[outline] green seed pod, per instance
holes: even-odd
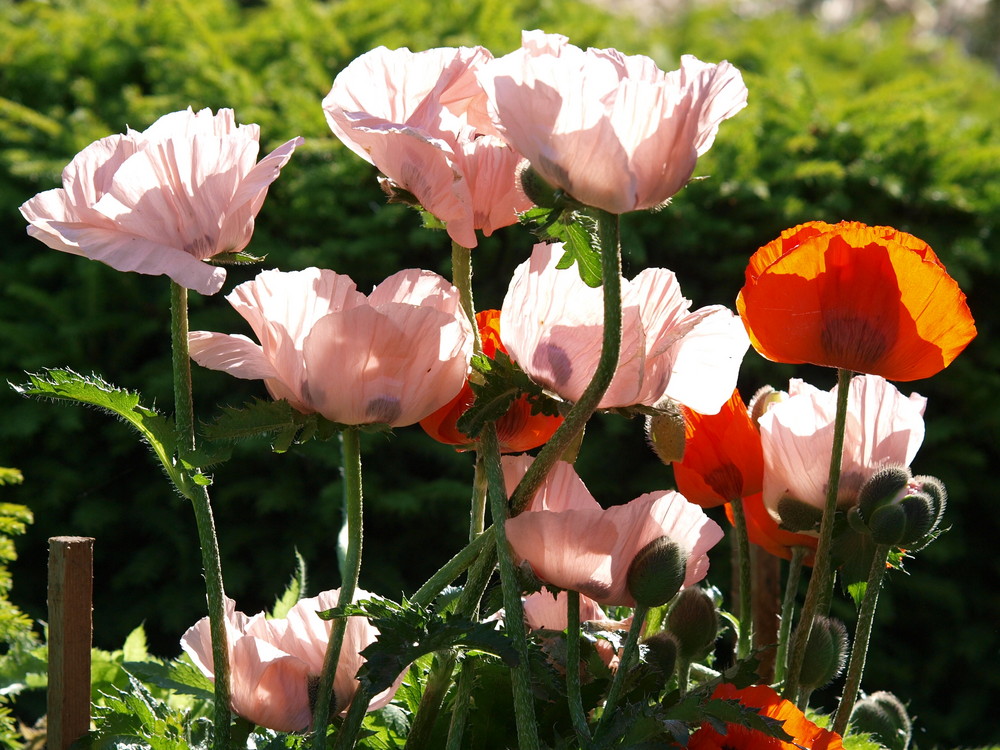
[[[837,619],[825,617],[817,617],[811,630],[801,670],[800,680],[802,687],[811,691],[823,687],[838,677],[845,666],[848,649],[848,639],[846,629],[843,623]]]
[[[688,660],[699,658],[714,644],[718,630],[718,617],[715,605],[710,596],[698,586],[683,590],[675,601],[667,617],[667,628],[676,641],[679,655]]]
[[[664,465],[683,460],[686,442],[684,414],[673,401],[669,401],[665,412],[657,415],[646,417],[646,435],[652,449]]]
[[[856,704],[851,714],[850,725],[857,732],[869,733],[879,742],[890,750],[907,750],[912,736],[912,723],[905,708],[896,696],[889,692],[881,691],[864,698]]]
[[[642,645],[646,647],[646,660],[663,675],[664,680],[668,680],[673,674],[676,664],[678,648],[677,642],[672,635],[664,631],[660,631],[642,641]]]
[[[661,606],[674,598],[684,582],[688,557],[687,551],[676,542],[665,536],[661,536],[649,543],[636,554],[628,570],[627,577],[627,589],[638,604],[650,607]]]
[[[863,485],[858,496],[858,506],[864,518],[870,521],[876,509],[899,499],[904,495],[912,479],[911,473],[906,467],[891,465],[883,467],[874,473]]]
[[[793,532],[812,531],[817,529],[822,519],[822,510],[786,495],[779,500],[777,508],[781,527]]]

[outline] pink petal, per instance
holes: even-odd
[[[309,674],[305,664],[297,658],[287,654],[264,641],[248,636],[237,640],[231,648],[231,706],[237,714],[261,726],[280,731],[299,732],[308,729],[311,719],[309,692]]]
[[[260,379],[277,378],[278,374],[260,346],[245,336],[220,334],[204,331],[194,331],[189,334],[189,345],[191,358],[200,365],[215,370],[220,370],[242,379]]]
[[[578,475],[572,464],[559,460],[549,472],[524,512],[547,510],[557,512],[572,509],[601,509],[600,504],[595,500]],[[511,495],[533,461],[535,457],[525,454],[514,456],[502,455],[501,460],[504,473],[505,485],[509,496]]]

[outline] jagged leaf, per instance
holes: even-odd
[[[281,597],[277,598],[270,614],[270,618],[284,618],[292,607],[302,598],[306,595],[307,579],[306,562],[297,549],[294,552],[296,563],[295,570],[289,583]]]
[[[570,268],[576,262],[582,280],[590,287],[600,287],[602,283],[600,249],[596,234],[596,220],[584,211],[571,208],[546,208],[536,207],[520,215],[521,219],[538,238],[546,242],[563,242],[564,254],[556,266],[560,269]]]
[[[271,437],[273,450],[284,453],[294,442],[303,442],[311,438],[328,439],[343,427],[315,414],[303,414],[292,407],[288,401],[255,399],[241,407],[224,407],[221,414],[212,422],[203,426],[203,434],[210,441],[236,442],[247,439],[264,436]]]

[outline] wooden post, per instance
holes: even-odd
[[[65,750],[74,741],[85,735],[90,728],[93,560],[93,538],[65,536],[49,538],[48,617],[48,664],[47,745],[50,750]]]

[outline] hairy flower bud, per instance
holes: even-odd
[[[890,464],[879,469],[865,482],[860,491],[858,498],[858,506],[865,519],[871,519],[876,510],[881,507],[897,501],[905,495],[913,478],[908,468]]]
[[[802,667],[800,681],[803,688],[813,690],[823,687],[839,676],[845,666],[848,649],[848,639],[845,626],[840,620],[826,617],[817,617],[810,632]]]
[[[675,638],[680,656],[689,660],[702,656],[715,642],[718,629],[718,617],[715,604],[710,596],[698,586],[684,590],[677,598],[667,616],[667,626],[669,631]]]
[[[673,599],[684,583],[688,554],[677,542],[666,536],[661,536],[647,544],[634,557],[627,574],[627,589],[638,604],[649,607],[660,606]]]
[[[779,500],[777,507],[781,527],[787,530],[795,532],[812,531],[817,529],[822,519],[822,510],[814,506],[791,497],[787,496]]]
[[[868,696],[858,702],[852,712],[850,722],[853,730],[870,734],[880,743],[890,750],[907,750],[912,737],[912,723],[903,704],[896,696],[889,692],[879,691]]]
[[[662,674],[665,680],[669,680],[675,670],[678,648],[677,642],[671,634],[665,631],[660,631],[645,639],[641,644],[646,647],[647,661]]]
[[[663,413],[647,417],[646,424],[646,435],[651,447],[661,461],[665,464],[681,461],[684,457],[685,447],[685,421],[683,412],[674,401],[667,400],[667,410]]]
[[[771,405],[778,403],[788,398],[788,393],[776,390],[771,385],[765,385],[758,389],[751,398],[748,405],[748,410],[752,421],[754,425],[758,425],[760,417],[766,412]]]

